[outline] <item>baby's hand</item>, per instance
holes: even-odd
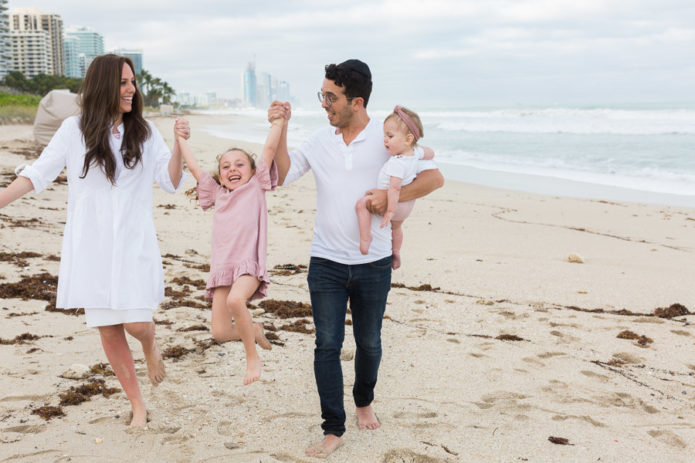
[[[187,141],[190,137],[190,128],[189,123],[186,119],[182,118],[177,118],[174,125],[174,132],[176,138],[182,138]]]

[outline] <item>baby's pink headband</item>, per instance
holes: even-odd
[[[408,128],[413,135],[416,142],[421,137],[420,132],[416,124],[402,109],[399,105],[395,105],[394,111],[402,120]]]

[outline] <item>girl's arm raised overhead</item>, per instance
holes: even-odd
[[[262,152],[262,157],[266,164],[266,165],[270,166],[272,163],[279,147],[283,133],[286,129],[286,120],[282,118],[276,118],[271,122],[271,126]]]
[[[0,208],[2,208],[26,194],[34,190],[34,187],[32,183],[27,177],[19,176],[6,188],[0,192]]]

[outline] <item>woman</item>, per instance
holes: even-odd
[[[150,380],[156,386],[165,378],[165,368],[156,343],[152,313],[164,297],[163,270],[152,217],[152,187],[155,180],[163,190],[173,193],[183,185],[182,157],[177,143],[172,155],[155,127],[142,117],[143,99],[135,81],[133,62],[128,58],[110,54],[96,57],[89,67],[79,93],[82,114],[65,120],[39,158],[30,166],[25,167],[5,190],[0,192],[0,208],[31,191],[38,193],[50,184],[66,166],[68,182],[68,207],[63,239],[56,308],[84,308],[87,326],[98,327],[104,351],[132,406],[132,427],[146,426],[147,413],[135,372],[132,355],[125,336],[126,332],[141,342]],[[175,136],[187,139],[190,132],[186,121],[180,120],[174,126]]]

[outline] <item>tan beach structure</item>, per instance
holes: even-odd
[[[33,127],[34,138],[36,142],[42,145],[47,145],[65,118],[81,113],[77,100],[77,95],[66,89],[64,90],[52,90],[45,95],[40,102],[35,119]]]

